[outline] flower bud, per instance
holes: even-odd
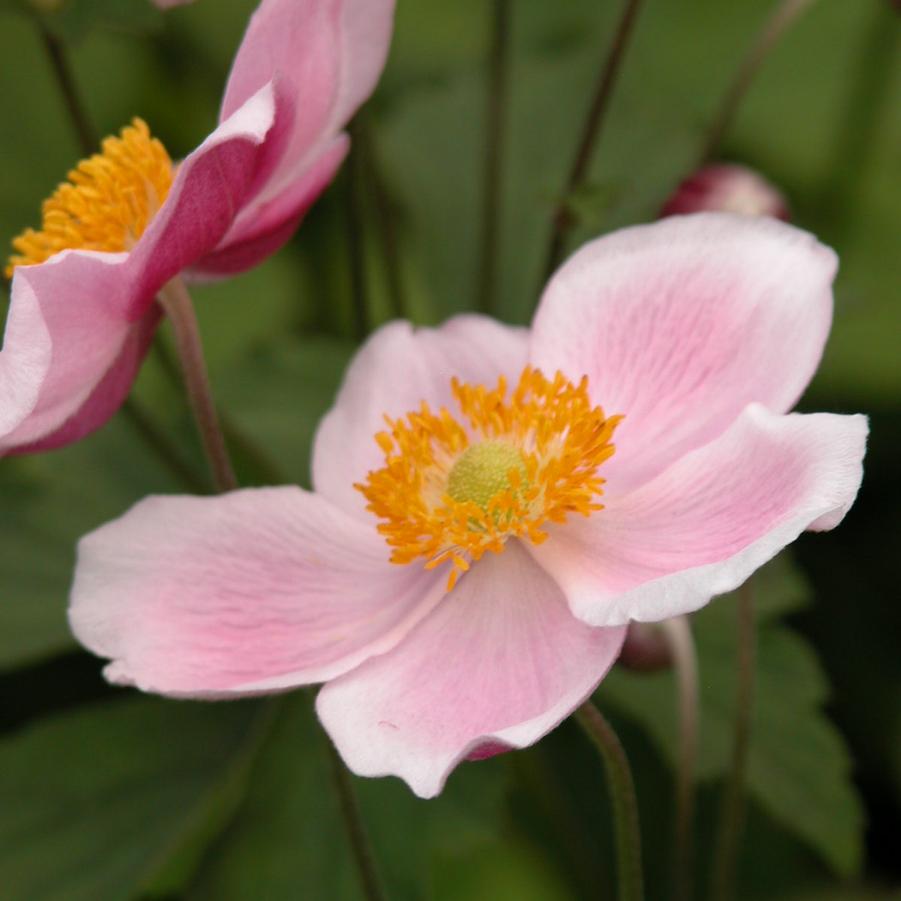
[[[661,217],[678,214],[708,211],[729,212],[754,216],[769,216],[788,221],[790,217],[787,203],[781,192],[759,174],[749,168],[734,164],[715,164],[701,168],[681,183],[662,208]]]
[[[661,629],[655,624],[633,622],[629,624],[625,640],[617,663],[627,669],[642,672],[653,672],[670,668],[673,664],[671,649]]]

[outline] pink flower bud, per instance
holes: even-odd
[[[629,670],[643,672],[654,672],[672,667],[673,662],[670,647],[661,629],[655,624],[633,622],[629,624],[625,640],[617,663]]]
[[[754,216],[769,216],[788,221],[790,217],[786,200],[778,189],[756,172],[746,167],[733,164],[715,164],[701,168],[681,183],[662,208],[660,216],[707,211],[729,212]]]

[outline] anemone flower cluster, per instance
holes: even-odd
[[[127,395],[162,315],[155,296],[175,277],[218,278],[247,270],[271,254],[291,236],[304,214],[333,177],[349,149],[343,127],[373,88],[385,62],[392,26],[394,0],[263,0],[251,21],[231,69],[215,131],[177,165],[141,119],[103,142],[101,152],[78,164],[44,205],[42,228],[25,230],[16,241],[6,274],[12,277],[11,298],[0,365],[0,455],[45,450],[78,440],[107,421]]]
[[[319,717],[352,771],[365,775],[398,774],[422,797],[434,796],[458,762],[532,744],[589,697],[617,657],[628,623],[657,621],[698,609],[716,595],[732,590],[805,530],[831,529],[844,517],[860,486],[867,427],[864,416],[789,413],[818,365],[830,326],[835,255],[809,235],[774,219],[696,213],[614,233],[583,246],[550,280],[530,328],[515,328],[472,314],[430,330],[394,322],[377,331],[357,354],[315,438],[311,491],[288,487],[242,490],[214,498],[152,497],[81,540],[71,603],[71,628],[86,647],[109,660],[109,680],[174,697],[225,698],[324,683],[316,701]]]

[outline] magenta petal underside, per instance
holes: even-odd
[[[560,590],[515,540],[500,555],[486,554],[450,593],[393,651],[373,659],[321,688],[316,704],[320,719],[349,767],[361,776],[400,775],[421,798],[438,795],[450,771],[464,758],[530,745],[561,722],[594,690],[619,653],[626,629],[595,629],[573,618]]]
[[[220,245],[191,268],[190,275],[192,279],[213,279],[240,273],[258,264],[281,248],[290,238],[309,208],[330,183],[347,154],[350,142],[343,133],[324,149],[319,157],[304,170],[293,184],[286,185],[282,192],[267,202],[252,203],[241,212]]]
[[[69,616],[74,633],[86,647],[112,661],[105,672],[111,681],[135,685],[143,690],[174,696],[209,697],[275,691],[329,679],[394,646],[443,595],[445,578],[420,567],[399,567],[388,563],[384,543],[378,535],[317,496],[293,487],[244,490],[213,498],[151,497],[80,541]]]
[[[254,192],[253,219],[257,205],[271,215],[273,202],[283,205],[280,200],[287,191],[296,198],[284,218],[297,220],[328,180],[305,196],[298,188],[315,168],[323,169],[323,157],[332,155],[334,142],[359,105],[370,95],[384,66],[392,33],[394,0],[263,0],[254,14],[235,59],[223,99],[221,118],[225,119],[258,90],[270,82],[276,83],[280,117],[286,124],[277,155],[270,160],[271,170]],[[230,235],[224,244],[230,246],[255,237]]]

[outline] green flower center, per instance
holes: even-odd
[[[455,463],[448,477],[447,493],[456,502],[473,502],[486,511],[491,500],[499,494],[511,490],[510,471],[517,471],[520,476],[519,485],[525,485],[527,476],[525,461],[520,451],[509,444],[499,441],[485,441],[468,448]]]

